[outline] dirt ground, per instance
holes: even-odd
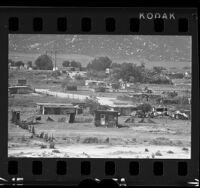
[[[26,130],[22,129],[17,125],[9,123],[9,130],[8,153],[9,157],[62,157],[89,158],[87,157],[96,158],[190,158],[191,143],[190,136],[191,131],[190,128],[191,126],[190,121],[181,120],[159,119],[152,119],[155,123],[138,123],[139,119],[135,119],[135,123],[125,124],[130,127],[120,128],[111,128],[95,127],[93,121],[89,123],[75,123],[71,124],[63,122],[48,122],[34,125],[36,134],[39,134],[43,132],[54,137],[55,148],[49,149],[50,143],[34,136]],[[119,116],[119,121],[125,125],[124,121],[127,117]],[[76,116],[79,120],[82,116]]]

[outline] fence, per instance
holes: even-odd
[[[35,89],[35,92],[38,93],[42,94],[49,95],[62,98],[76,99],[81,100],[86,100],[84,99],[88,98],[90,97],[86,95],[72,94],[68,93],[56,92],[45,89]]]

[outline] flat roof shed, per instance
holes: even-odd
[[[8,89],[11,95],[12,94],[28,94],[34,92],[34,88],[33,90],[30,86],[26,85],[27,86],[16,85],[18,86],[12,86],[8,87]]]
[[[45,114],[54,115],[59,115],[74,114],[76,113],[76,109],[72,104],[58,103],[37,103],[37,108],[39,111],[39,113],[45,115]]]
[[[117,127],[118,125],[118,113],[117,111],[101,110],[96,110],[95,113],[95,126],[110,127]]]

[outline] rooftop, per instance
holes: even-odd
[[[118,115],[118,111],[108,110],[96,110],[96,112],[100,112],[104,113],[108,112],[109,113],[117,113]]]
[[[21,86],[22,85],[15,85],[17,86],[12,86],[8,87],[9,89],[16,88],[30,88],[30,86],[29,85],[25,85]]]
[[[73,108],[75,107],[71,104],[67,103],[35,103],[39,106],[43,106],[54,107],[69,107]]]

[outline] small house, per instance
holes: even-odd
[[[46,115],[68,115],[68,114],[70,115],[69,122],[69,123],[73,123],[75,119],[76,109],[72,104],[56,103],[37,103],[37,112],[38,110],[39,114]]]
[[[116,111],[100,110],[96,110],[95,113],[95,126],[98,127],[102,126],[103,127],[117,127],[118,125],[118,112]]]
[[[29,86],[26,85],[26,86],[21,85],[23,86],[19,85],[17,86],[12,86],[8,88],[10,94],[27,94],[35,92],[34,91],[34,89],[33,89]]]

